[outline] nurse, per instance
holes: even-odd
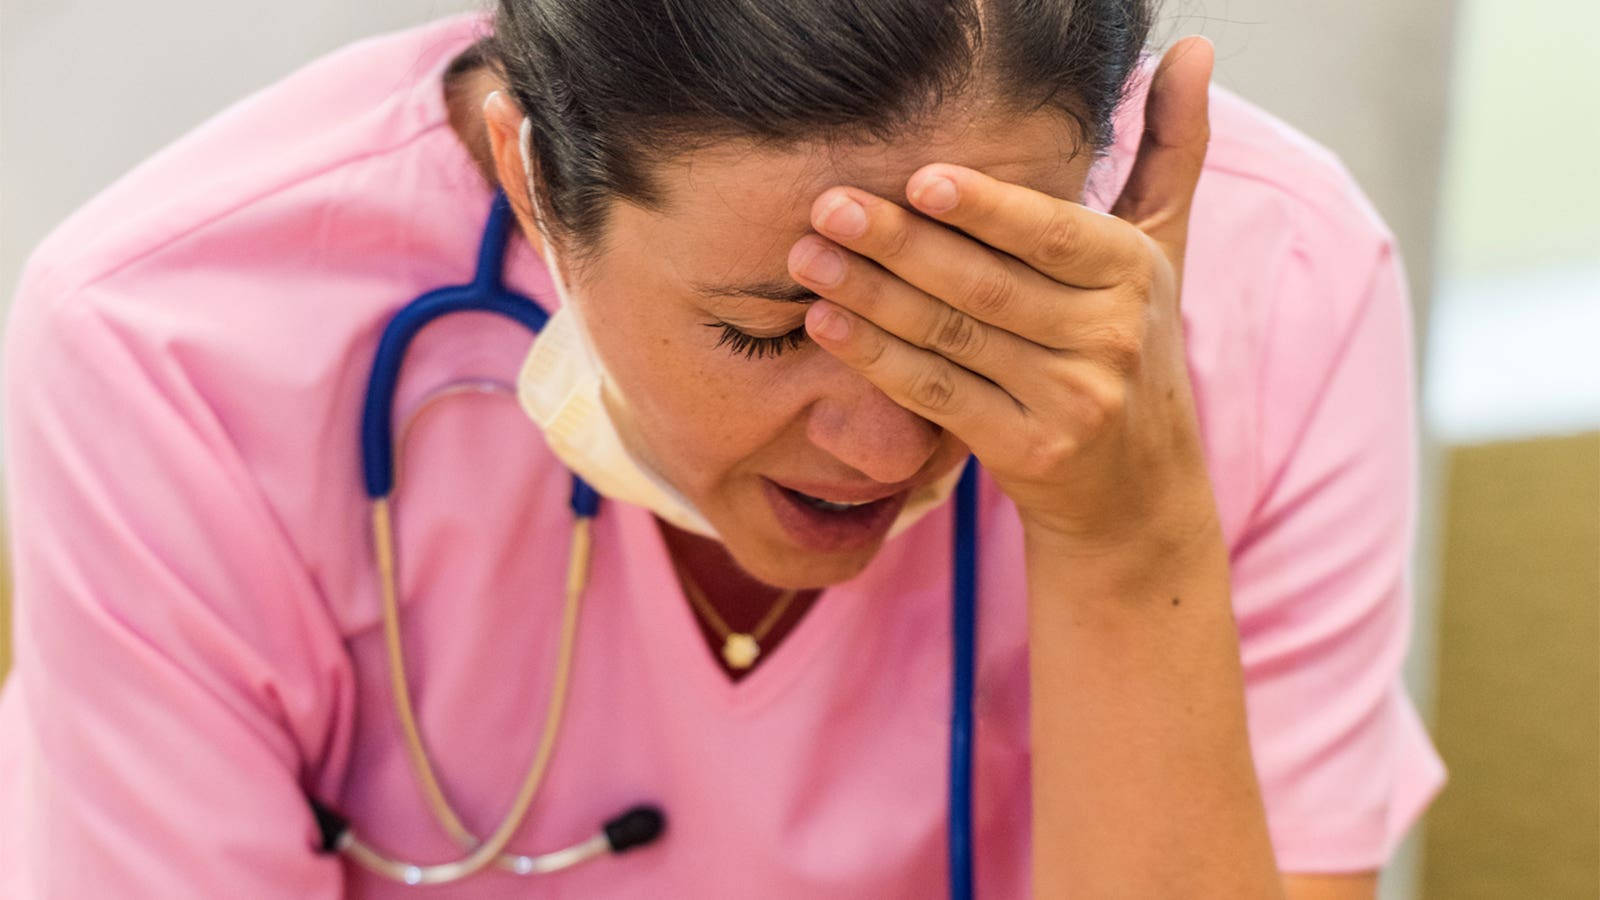
[[[495,315],[463,314],[428,327],[409,351],[394,403],[401,474],[393,511],[408,690],[447,800],[472,834],[488,835],[511,804],[550,702],[568,557],[570,467],[610,495],[598,515],[560,741],[512,851],[533,854],[574,844],[615,811],[645,799],[670,811],[669,831],[650,847],[529,881],[493,868],[451,886],[449,896],[924,897],[945,892],[951,479],[970,454],[980,463],[974,861],[981,896],[1372,897],[1378,870],[1445,779],[1399,676],[1407,638],[1414,469],[1409,318],[1393,239],[1336,161],[1285,126],[1209,83],[1211,46],[1192,38],[1143,63],[1147,3],[638,3],[504,0],[492,17],[464,16],[350,46],[251,97],[160,153],[68,219],[36,252],[18,289],[6,346],[6,449],[17,602],[17,668],[0,697],[0,896],[393,897],[413,890],[321,851],[307,796],[343,813],[371,846],[424,862],[462,855],[418,791],[392,702],[356,428],[378,332],[413,296],[469,279],[484,215],[502,190],[516,219],[505,282],[558,313],[539,342]],[[598,386],[595,403],[567,408],[549,385]],[[519,404],[493,388],[523,373]]]

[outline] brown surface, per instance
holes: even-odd
[[[1438,698],[1434,734],[1452,777],[1429,814],[1425,832],[1423,885],[1428,898],[1524,898],[1590,900],[1600,897],[1600,433],[1572,437],[1458,448],[1451,453],[1438,653]]]

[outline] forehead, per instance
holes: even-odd
[[[817,142],[778,148],[746,142],[723,142],[681,155],[652,170],[666,200],[658,211],[620,202],[612,211],[613,248],[643,248],[687,278],[741,275],[772,277],[784,273],[789,245],[811,230],[809,215],[813,201],[830,186],[849,185],[910,208],[905,195],[906,180],[923,165],[941,161],[969,167],[999,179],[1072,201],[1081,200],[1084,181],[1092,161],[1088,152],[1078,152],[1077,133],[1066,118],[1054,110],[1042,110],[1023,117],[984,117],[943,124],[900,140],[866,143]]]

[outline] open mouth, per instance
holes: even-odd
[[[876,503],[883,502],[883,500],[867,501],[856,503],[834,502],[787,488],[782,488],[800,501],[817,509],[832,512],[842,512],[856,509]]]
[[[767,479],[763,479],[769,502],[777,519],[792,540],[809,550],[833,552],[865,548],[882,539],[907,499],[909,493],[903,490],[887,496],[865,501],[832,500],[797,490]]]

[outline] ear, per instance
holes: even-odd
[[[512,209],[525,236],[536,253],[543,259],[544,245],[535,221],[532,199],[528,194],[529,174],[524,169],[520,145],[520,130],[524,115],[510,95],[504,90],[494,90],[484,99],[483,118],[498,182],[507,195]]]

